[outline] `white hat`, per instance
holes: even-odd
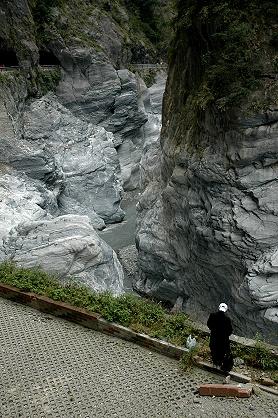
[[[222,302],[219,306],[218,310],[221,311],[225,312],[229,309],[228,308],[227,304],[223,303]]]

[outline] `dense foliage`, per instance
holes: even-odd
[[[200,1],[190,0],[177,0],[178,11],[177,26],[177,40],[183,37],[193,56],[196,72],[192,80],[199,106],[204,109],[208,103],[214,102],[220,110],[231,106],[237,106],[252,92],[263,87],[261,82],[267,79],[272,80],[278,69],[277,46],[277,32],[278,2],[274,0],[204,0]]]
[[[40,24],[49,20],[51,16],[51,10],[53,7],[57,7],[61,6],[64,2],[66,0],[35,0],[33,10],[33,17],[37,24]]]
[[[126,5],[129,10],[133,10],[133,12],[137,12],[137,16],[140,21],[144,31],[151,42],[157,43],[160,36],[161,36],[158,22],[155,13],[155,9],[159,4],[159,0],[125,0]]]

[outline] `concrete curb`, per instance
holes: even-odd
[[[216,369],[214,366],[209,363],[202,361],[197,361],[198,367],[199,367],[203,369],[214,373],[219,374],[224,376],[226,374],[220,370]],[[251,381],[251,377],[230,371],[229,374],[231,378],[232,379],[240,383],[250,383]]]
[[[21,291],[17,288],[12,286],[0,283],[0,295],[7,299],[27,305],[39,311],[53,315],[70,321],[86,327],[95,330],[129,341],[171,358],[180,359],[184,353],[189,352],[188,348],[176,346],[165,341],[156,339],[144,334],[138,333],[130,329],[120,325],[106,321],[100,314],[87,311],[85,309],[76,307],[63,302],[55,301],[45,296],[41,296],[34,293]],[[211,372],[219,374],[225,374],[211,365],[211,364],[198,360],[195,362],[196,366]],[[230,372],[231,379],[241,383],[249,383],[251,378],[234,372]]]
[[[262,390],[271,394],[274,395],[278,396],[278,391],[275,389],[265,386],[258,384],[256,384],[256,388],[257,387]]]
[[[99,314],[87,311],[85,309],[76,307],[63,302],[55,301],[47,297],[38,295],[31,292],[24,292],[12,286],[4,284],[0,284],[0,295],[5,298],[17,302],[22,303],[40,311],[46,313],[68,320],[91,329],[99,331],[137,344],[159,353],[176,359],[180,359],[184,353],[189,351],[187,348],[176,346],[165,341],[159,340],[144,334],[138,333],[126,327],[107,321]]]

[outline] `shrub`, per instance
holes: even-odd
[[[194,364],[195,363],[194,358],[198,353],[198,347],[196,346],[195,348],[188,351],[189,352],[184,353],[180,361],[183,369],[186,370],[191,369]]]
[[[55,300],[64,302],[101,314],[106,320],[128,326],[138,332],[142,332],[178,345],[184,345],[189,334],[197,336],[197,345],[195,349],[184,355],[181,362],[184,368],[192,367],[194,355],[198,354],[207,357],[209,352],[208,343],[208,337],[200,331],[196,330],[187,315],[181,313],[170,315],[160,304],[153,301],[144,299],[132,294],[126,294],[116,297],[109,292],[97,293],[69,279],[63,283],[59,282],[56,278],[42,271],[38,268],[29,269],[17,267],[9,262],[0,263],[0,282],[15,286],[23,291],[28,291],[47,296]],[[277,380],[278,357],[269,350],[258,337],[254,347],[246,347],[233,343],[232,347],[233,355],[241,357],[247,365],[265,370],[274,370],[272,378]]]
[[[181,44],[192,48],[195,62],[196,71],[190,80],[193,94],[205,100],[198,107],[202,109],[212,102],[221,110],[241,104],[249,94],[262,86],[262,82],[265,73],[270,73],[274,71],[272,59],[277,54],[277,40],[274,35],[277,16],[277,0],[253,0],[244,2],[240,0],[223,0],[213,1],[207,0],[200,2],[193,0],[177,0],[178,17],[176,21],[177,31],[175,45],[172,49],[172,58],[175,59],[175,53]]]
[[[37,84],[40,95],[44,95],[48,92],[51,91],[55,91],[56,88],[61,78],[61,72],[59,68],[57,67],[58,68],[48,69],[41,69],[39,68],[37,72]]]
[[[256,368],[264,370],[278,370],[278,358],[276,354],[271,352],[263,342],[257,337],[256,341],[255,346],[251,347],[242,346],[238,344],[232,343],[232,350],[234,357],[239,357],[243,359],[246,365]]]

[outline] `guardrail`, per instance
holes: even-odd
[[[157,69],[157,70],[162,69],[167,69],[167,64],[164,63],[160,64],[161,63],[155,64],[145,64],[131,63],[126,66],[130,67],[134,69],[142,70]],[[3,65],[2,67],[0,64],[0,71],[4,72],[7,71],[11,71],[19,69],[22,69],[22,67],[18,65],[19,66],[7,66]],[[40,68],[45,69],[51,69],[61,67],[58,65],[39,65]]]
[[[127,66],[134,68],[135,69],[143,69],[141,70],[148,69],[167,69],[167,64],[163,63],[153,64],[145,64],[131,63]]]
[[[1,66],[0,64],[0,70],[1,72],[12,71],[20,69],[22,69],[22,67],[20,66]],[[45,69],[51,69],[58,68],[61,66],[57,65],[39,65],[40,68]]]

